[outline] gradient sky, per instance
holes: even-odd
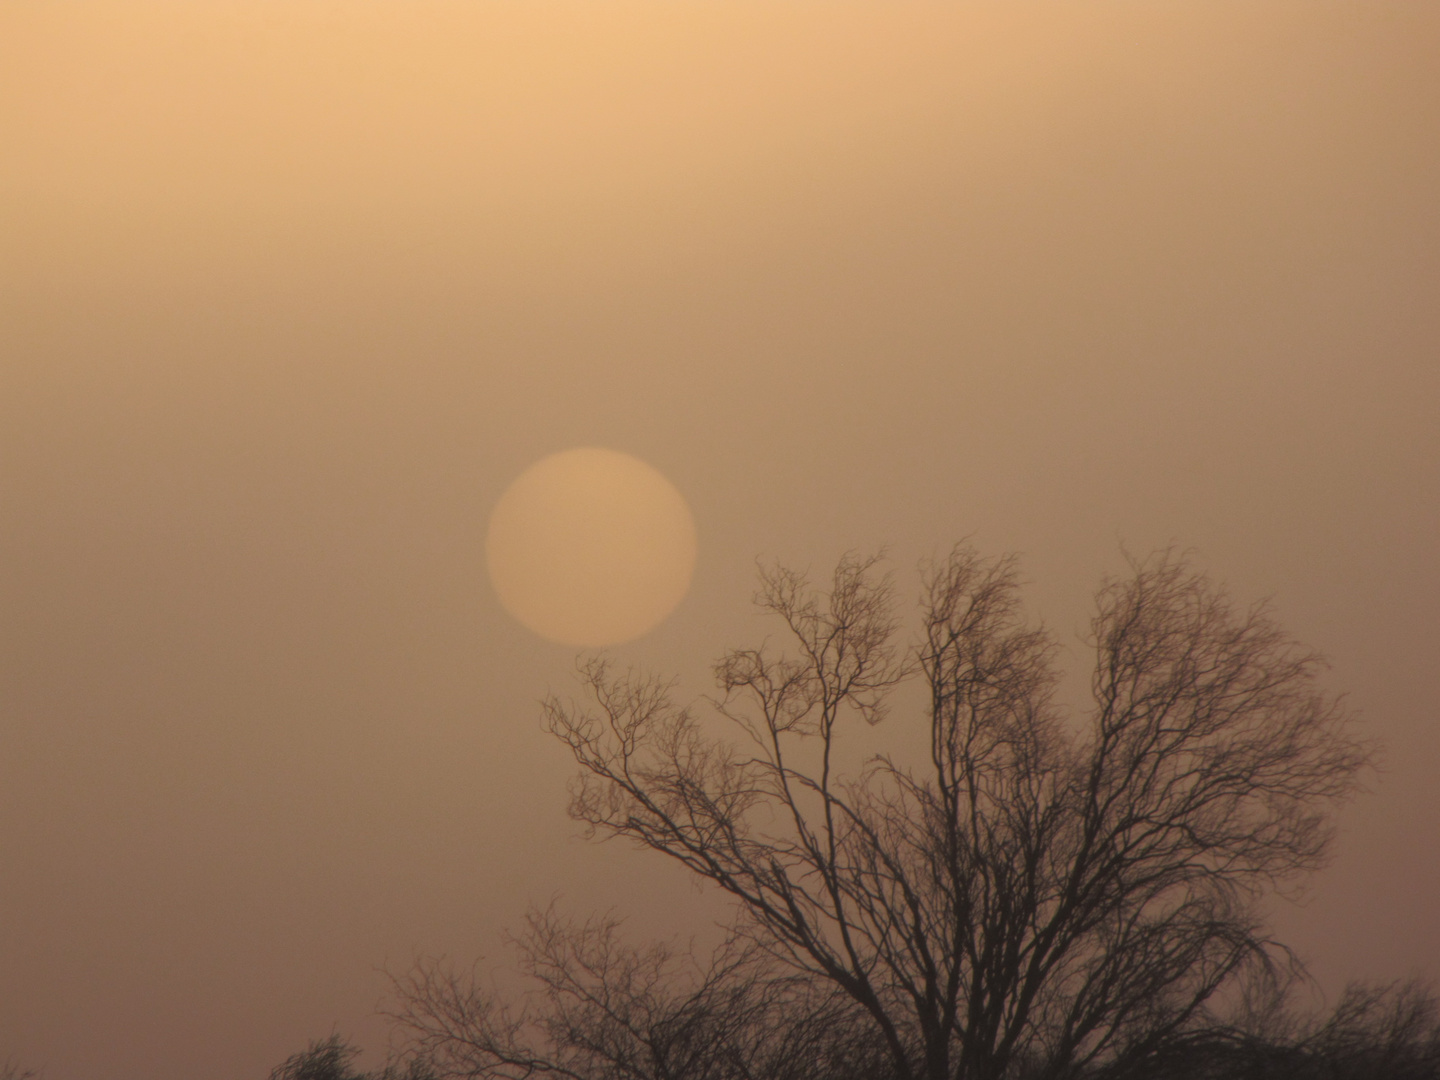
[[[968,535],[987,552],[1021,551],[1034,609],[1074,648],[1098,580],[1135,552],[1178,541],[1241,599],[1272,597],[1280,622],[1333,660],[1330,676],[1388,748],[1368,793],[1345,809],[1334,861],[1275,921],[1331,990],[1350,977],[1440,976],[1440,421],[1440,6],[1422,3],[612,3],[8,2],[0,11],[0,1054],[47,1068],[46,1080],[247,1080],[333,1028],[380,1047],[384,975],[418,953],[500,957],[499,933],[557,893],[576,911],[619,904],[650,928],[679,929],[712,909],[674,870],[619,847],[585,845],[564,813],[567,756],[538,730],[537,698],[567,685],[574,652],[536,639],[502,612],[483,574],[486,514],[510,480],[539,456],[577,445],[610,446],[650,461],[691,501],[701,545],[693,591],[662,629],[615,652],[707,688],[708,659],[767,631],[747,607],[757,555],[824,569],[842,550],[888,544],[907,596],[916,560]]]

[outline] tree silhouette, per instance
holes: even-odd
[[[339,1035],[333,1033],[325,1039],[314,1041],[303,1051],[294,1054],[271,1071],[269,1080],[438,1080],[424,1062],[413,1056],[402,1062],[391,1062],[377,1072],[367,1073],[356,1071],[351,1066],[354,1059],[359,1056],[360,1050],[344,1041]]]
[[[1299,965],[1264,929],[1256,905],[1271,889],[1321,864],[1333,805],[1352,791],[1367,757],[1339,700],[1318,687],[1319,657],[1290,640],[1261,605],[1242,609],[1171,550],[1149,557],[1100,588],[1089,641],[1094,657],[1088,707],[1068,713],[1057,700],[1056,642],[1022,619],[1014,559],[985,560],[963,544],[927,570],[915,638],[903,649],[891,584],[870,558],[843,558],[824,594],[781,566],[762,571],[757,603],[785,626],[789,649],[733,649],[714,665],[720,695],[701,708],[675,705],[670,682],[587,660],[580,666],[587,702],[546,699],[545,721],[581,765],[570,809],[595,835],[624,837],[675,860],[734,900],[731,936],[710,956],[622,943],[613,918],[574,923],[536,912],[519,942],[522,966],[540,992],[514,1005],[439,964],[424,964],[398,982],[397,1021],[416,1059],[442,1077],[700,1080],[887,1077],[896,1080],[1052,1080],[1221,1074],[1251,1051],[1287,1047],[1309,1062],[1338,1052],[1347,1030],[1371,1052],[1383,1010],[1286,1034],[1257,1025],[1256,988],[1282,986]],[[856,764],[845,733],[882,722],[904,725],[916,754],[883,753]],[[886,720],[915,679],[924,692],[920,707]],[[1393,1021],[1395,1047],[1420,1046],[1419,1026]]]
[[[1154,1074],[1170,1080],[1436,1080],[1440,1075],[1440,1014],[1433,991],[1423,983],[1413,981],[1382,986],[1359,983],[1349,985],[1330,1014],[1320,1019],[1294,1011],[1289,1003],[1293,986],[1274,986],[1232,1027],[1214,1031],[1209,1038],[1186,1047],[1184,1053],[1171,1055]]]
[[[350,1064],[360,1051],[344,1042],[338,1035],[333,1034],[325,1039],[313,1042],[306,1050],[293,1055],[270,1072],[270,1080],[367,1080],[365,1074],[352,1071]]]
[[[1132,575],[1103,585],[1092,625],[1092,703],[1077,734],[1055,701],[1054,641],[1021,620],[1014,560],[986,561],[963,545],[928,572],[917,644],[907,657],[897,646],[892,589],[870,559],[845,558],[824,597],[782,567],[764,572],[758,604],[784,621],[793,648],[732,650],[715,665],[725,734],[670,700],[668,683],[588,662],[581,669],[593,702],[584,707],[550,698],[547,723],[583,767],[570,812],[602,835],[624,836],[671,858],[735,898],[741,936],[789,970],[842,993],[863,1012],[905,1080],[999,1080],[1020,1071],[1039,1077],[1127,1076],[1214,1026],[1220,991],[1284,958],[1255,915],[1255,902],[1269,888],[1319,864],[1328,838],[1326,808],[1351,791],[1366,751],[1349,735],[1341,703],[1316,687],[1319,659],[1290,640],[1259,607],[1242,610],[1171,551],[1132,565]],[[848,724],[881,722],[898,685],[918,674],[928,691],[928,761],[879,755],[859,770],[842,771],[838,741]]]
[[[535,998],[515,1008],[486,989],[473,971],[462,973],[435,961],[423,962],[395,983],[400,1008],[390,1015],[408,1039],[411,1054],[439,1076],[524,1080],[529,1077],[557,1077],[572,1080],[833,1080],[882,1079],[889,1074],[882,1047],[868,1037],[851,1001],[831,988],[781,967],[752,941],[731,937],[704,958],[662,942],[636,947],[621,939],[619,921],[608,915],[579,922],[558,918],[553,910],[531,911],[525,932],[517,939],[522,969],[540,989]]]

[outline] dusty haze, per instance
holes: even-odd
[[[1440,565],[1440,64],[1440,8],[1422,3],[926,4],[768,3],[11,3],[0,14],[0,1048],[56,1080],[248,1080],[333,1027],[380,1048],[381,969],[421,953],[490,954],[532,900],[624,909],[676,930],[707,902],[669,868],[618,847],[587,847],[564,815],[567,757],[538,730],[536,698],[567,683],[573,651],[539,641],[502,612],[484,577],[487,511],[515,474],[548,452],[606,445],[652,462],[686,495],[699,524],[700,556],[692,593],[660,630],[616,652],[706,687],[707,660],[766,631],[747,608],[757,554],[824,569],[843,549],[888,544],[905,583],[916,559],[969,535],[986,552],[1022,551],[1035,612],[1074,644],[1098,579],[1136,552],[1178,540],[1241,598],[1272,597],[1282,624],[1333,659],[1331,677],[1386,745],[1385,770],[1344,814],[1334,863],[1277,922],[1325,984],[1440,973]]]

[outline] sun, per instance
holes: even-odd
[[[684,497],[659,471],[634,456],[609,449],[584,447],[552,454],[531,465],[514,480],[492,510],[486,544],[488,570],[497,595],[505,609],[530,630],[556,643],[597,648],[632,640],[657,626],[674,610],[689,589],[698,549],[694,520]]]

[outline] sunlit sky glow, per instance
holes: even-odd
[[[1281,623],[1332,658],[1331,675],[1388,749],[1369,793],[1346,810],[1334,862],[1276,922],[1327,985],[1440,971],[1439,667],[1440,401],[1440,64],[1440,8],[1408,3],[610,3],[15,2],[0,8],[0,968],[0,1057],[47,1067],[46,1080],[226,1080],[254,1076],[333,1028],[379,1048],[382,969],[420,953],[491,957],[531,900],[632,911],[646,931],[683,930],[713,910],[679,875],[636,852],[584,844],[565,815],[566,755],[538,729],[536,699],[569,686],[575,649],[543,642],[505,613],[486,577],[489,512],[521,470],[558,449],[605,446],[649,462],[685,495],[702,541],[689,594],[662,627],[616,651],[706,692],[712,656],[768,632],[748,607],[757,556],[822,570],[843,551],[889,545],[901,596],[914,595],[914,562],[968,535],[984,551],[1020,550],[1033,604],[1079,662],[1092,588],[1131,551],[1179,542],[1241,599],[1271,597]]]

